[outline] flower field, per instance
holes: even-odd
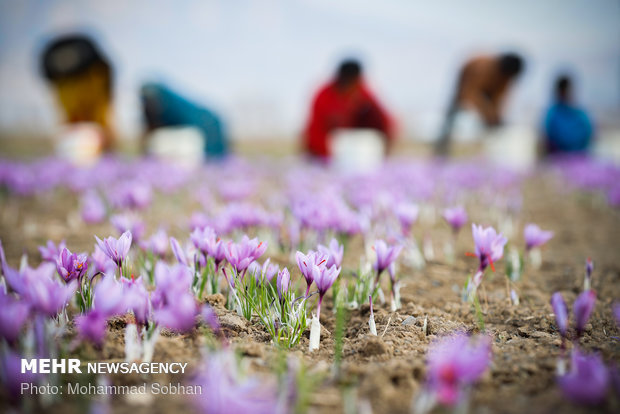
[[[210,413],[265,412],[355,413],[500,412],[617,412],[620,407],[620,169],[581,158],[556,160],[519,174],[481,161],[422,161],[411,158],[394,159],[372,174],[348,175],[295,158],[236,158],[191,169],[147,159],[104,158],[92,167],[75,167],[55,158],[30,161],[0,160],[0,239],[2,243],[2,276],[0,284],[0,410],[22,412],[167,412],[174,409]],[[127,363],[126,368],[148,363],[187,363],[185,372],[44,373],[23,372],[22,359],[79,359],[83,367],[90,362]],[[116,387],[144,385],[147,392],[119,393]],[[45,386],[59,386],[65,393],[49,393]],[[94,387],[86,393],[77,392],[77,384]]]

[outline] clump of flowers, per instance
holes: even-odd
[[[526,252],[528,253],[530,261],[535,269],[539,268],[542,262],[540,247],[549,241],[553,237],[554,233],[550,231],[545,231],[535,224],[527,224],[524,229],[524,236]]]
[[[416,412],[429,412],[437,404],[448,407],[467,406],[469,395],[472,387],[479,380],[489,367],[491,360],[491,339],[485,336],[471,337],[463,333],[457,333],[439,340],[431,345],[427,358],[427,377],[426,384],[416,403]]]
[[[376,254],[376,260],[374,266],[376,272],[375,285],[375,290],[379,285],[381,274],[387,269],[390,276],[390,285],[392,310],[396,310],[400,308],[400,303],[399,284],[396,278],[394,264],[402,249],[401,245],[389,246],[382,240],[377,240],[373,247]]]
[[[469,253],[468,255],[479,258],[479,265],[474,277],[467,280],[466,291],[467,299],[474,304],[481,329],[484,329],[484,325],[478,299],[477,290],[483,279],[485,270],[490,266],[495,271],[494,264],[503,257],[504,247],[508,241],[500,232],[499,235],[494,228],[490,227],[485,228],[472,223],[472,232],[475,245],[475,253]]]
[[[609,388],[610,378],[610,372],[599,355],[588,355],[581,352],[577,346],[572,350],[571,359],[571,368],[569,372],[563,375],[558,376],[557,381],[565,397],[574,402],[579,404],[590,405],[600,405],[605,399]]]
[[[557,365],[557,373],[564,374],[566,365],[565,356],[566,342],[569,338],[569,315],[568,308],[560,292],[555,292],[551,298],[551,304],[555,317],[557,327],[562,339],[561,350]],[[574,339],[577,343],[585,331],[585,327],[590,318],[596,302],[596,295],[594,291],[590,290],[582,293],[576,298],[573,304],[573,308],[575,332]]]

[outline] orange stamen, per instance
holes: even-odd
[[[466,252],[465,255],[469,257],[477,257],[476,254],[475,254],[471,252]]]

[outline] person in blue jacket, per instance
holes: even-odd
[[[221,119],[212,111],[191,101],[161,84],[157,83],[145,83],[141,89],[141,97],[147,132],[160,127],[191,126],[200,130],[203,136],[205,156],[209,158],[221,158],[229,153],[229,140]]]
[[[546,151],[550,154],[563,153],[586,152],[591,143],[593,135],[593,128],[590,120],[586,112],[575,105],[573,100],[572,81],[569,76],[563,75],[558,78],[555,85],[555,91],[554,102],[547,111],[544,121],[544,131]]]

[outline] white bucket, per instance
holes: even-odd
[[[364,173],[373,171],[379,168],[383,163],[385,151],[385,147],[384,136],[379,131],[372,129],[338,129],[331,134],[330,139],[330,144],[333,164],[336,169],[345,173]]]
[[[77,165],[91,165],[95,163],[101,151],[103,140],[103,132],[101,127],[93,123],[79,123],[63,126],[59,134],[55,150],[58,157],[68,160]]]
[[[159,158],[179,164],[189,166],[193,166],[201,164],[204,159],[204,141],[203,136],[200,130],[194,127],[162,127],[154,130],[147,138],[147,152]]]
[[[524,171],[530,169],[535,165],[537,158],[537,149],[538,143],[537,132],[533,127],[521,126],[505,126],[492,129],[487,132],[484,142],[484,152],[487,159],[491,162],[512,169]]]

